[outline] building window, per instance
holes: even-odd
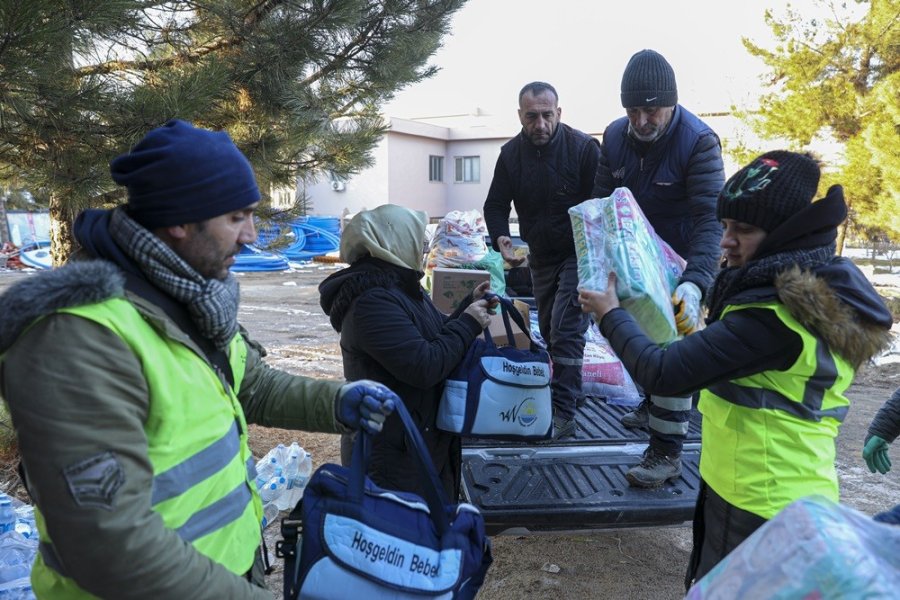
[[[443,157],[431,155],[429,158],[429,181],[434,182],[443,182]]]
[[[476,183],[480,181],[480,156],[455,157],[455,182],[469,182]]]

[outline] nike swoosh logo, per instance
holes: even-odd
[[[648,98],[644,101],[650,103],[651,102],[657,99],[659,97],[651,97],[653,98]]]

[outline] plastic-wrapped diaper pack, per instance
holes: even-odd
[[[811,496],[792,503],[755,532],[690,589],[685,600],[720,600],[739,598],[777,600],[812,598],[821,600],[855,598],[880,599],[896,598],[900,589],[900,526],[878,523],[859,511],[833,502],[821,496]]]
[[[569,209],[578,261],[579,285],[588,289],[605,290],[609,271],[614,270],[618,276],[617,291],[621,306],[630,312],[650,338],[661,345],[670,342],[678,337],[674,318],[671,295],[685,266],[685,261],[657,235],[641,210],[629,189],[624,187],[615,189],[609,197],[590,199]]]

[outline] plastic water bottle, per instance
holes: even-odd
[[[16,520],[15,531],[19,533],[26,538],[38,537],[38,533],[34,517],[34,507],[25,503],[15,508]]]
[[[292,510],[302,497],[303,492],[311,474],[312,468],[311,455],[294,442],[291,448],[291,453],[285,468],[284,474],[288,481],[287,491],[282,497],[276,500],[276,503],[281,510]]]
[[[264,505],[264,516],[262,522],[262,526],[264,529],[277,520],[277,518],[280,512],[277,506],[272,501]]]
[[[304,455],[300,462],[297,476],[295,479],[295,488],[299,488],[300,492],[299,493],[302,498],[303,489],[304,490],[312,474],[313,470],[312,455],[308,452],[304,451]]]
[[[259,491],[261,499],[264,504],[271,502],[283,494],[287,486],[286,478],[282,476],[276,476],[270,479]]]
[[[288,450],[288,455],[286,459],[283,474],[287,481],[287,488],[284,494],[274,501],[280,510],[285,510],[292,509],[295,503],[292,501],[294,495],[293,490],[298,472],[301,455],[304,451],[296,442],[293,442]]]
[[[257,465],[257,476],[256,481],[258,490],[268,481],[273,477],[282,475],[282,466],[280,465],[276,456],[273,456],[261,462]]]
[[[0,493],[0,534],[12,531],[15,531],[17,516],[13,507],[11,498],[5,493]]]

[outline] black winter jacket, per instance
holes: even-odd
[[[869,427],[867,435],[866,442],[872,436],[876,435],[889,443],[893,443],[900,434],[900,388],[897,388],[894,392],[889,400],[881,407]]]
[[[568,209],[590,198],[600,154],[599,144],[596,139],[560,122],[552,139],[544,146],[534,146],[522,132],[503,145],[497,161],[492,182],[483,209],[486,224],[494,249],[498,250],[496,240],[502,236],[509,236],[510,202],[514,204],[519,221],[521,238],[529,245],[529,262],[537,267],[555,264],[575,254],[573,235]]]
[[[628,117],[623,117],[611,123],[604,132],[600,158],[592,197],[606,198],[617,187],[628,187],[657,234],[688,262],[680,281],[694,282],[705,295],[717,272],[721,253],[719,246],[722,230],[715,215],[716,201],[725,179],[719,138],[708,125],[679,105],[675,109],[670,125],[661,138],[650,143],[642,143],[628,135]]]
[[[483,330],[473,317],[462,312],[471,301],[471,297],[451,316],[444,315],[436,308],[419,284],[421,274],[371,257],[366,257],[326,278],[320,285],[320,303],[336,331],[340,332],[340,343],[346,380],[369,379],[383,383],[399,395],[422,433],[436,468],[452,501],[456,500],[459,490],[460,444],[458,436],[437,430],[435,426],[438,405],[446,378],[461,360],[471,344]],[[369,473],[377,484],[386,488],[423,494],[418,467],[407,450],[401,420],[395,415],[388,418],[382,432],[373,438],[373,452]]]

